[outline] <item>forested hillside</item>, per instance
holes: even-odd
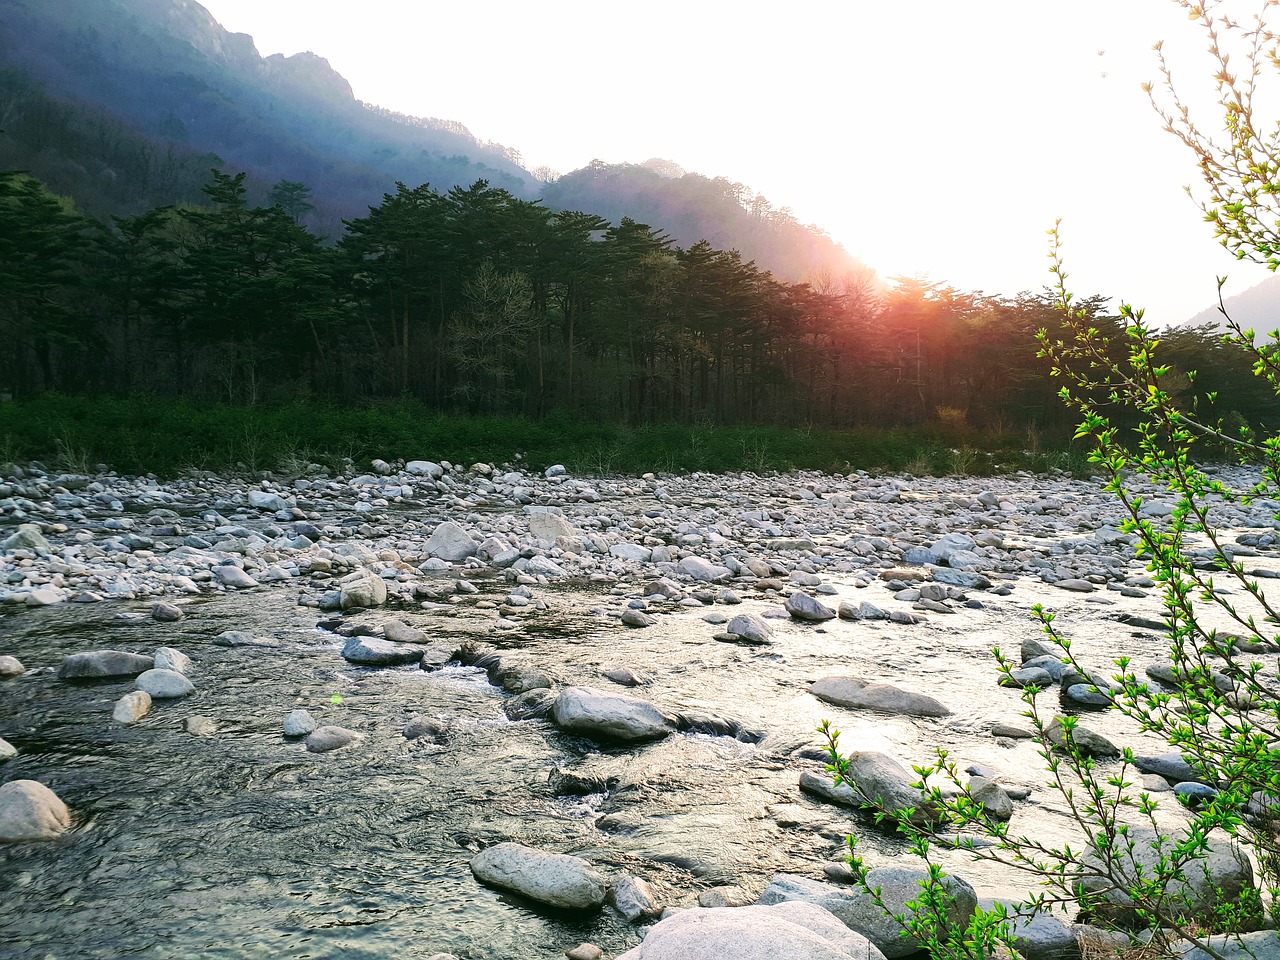
[[[251,204],[241,174],[216,173],[204,190],[207,207],[157,208],[106,226],[69,211],[36,180],[18,173],[0,179],[0,388],[22,398],[50,390],[74,393],[138,393],[251,404],[297,397],[326,397],[346,402],[411,396],[440,411],[540,415],[553,412],[624,421],[896,426],[943,422],[960,432],[971,427],[1067,426],[1036,349],[1035,331],[1058,324],[1056,307],[1043,297],[990,298],[909,280],[886,291],[858,279],[824,288],[781,282],[737,254],[701,242],[681,249],[657,228],[625,218],[617,227],[592,214],[557,212],[482,182],[445,192],[402,185],[328,247],[283,207]],[[1165,343],[1169,363],[1202,370],[1195,389],[1220,391],[1215,410],[1257,419],[1269,400],[1209,335],[1189,329]],[[1088,304],[1102,330],[1119,331],[1098,300]]]

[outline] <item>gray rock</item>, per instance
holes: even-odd
[[[980,804],[991,819],[999,821],[1008,821],[1014,812],[1011,798],[1000,785],[985,777],[972,777],[969,782],[967,788],[973,800]]]
[[[666,736],[675,729],[675,721],[649,702],[638,698],[585,687],[570,687],[563,690],[556,699],[552,711],[552,719],[561,729],[599,739],[633,742],[658,739]]]
[[[65,657],[60,667],[58,675],[60,679],[85,679],[134,676],[154,667],[154,657],[112,650],[101,650],[72,654]]]
[[[697,581],[704,582],[713,582],[727,579],[732,576],[732,572],[725,566],[713,564],[702,558],[695,556],[689,556],[681,559],[677,565],[679,572]]]
[[[793,619],[808,622],[821,622],[832,619],[837,616],[836,612],[815,599],[802,592],[796,591],[785,601],[784,607]]]
[[[21,662],[16,658],[12,656],[0,656],[0,678],[8,678],[18,676],[24,673],[25,669]]]
[[[1102,758],[1120,757],[1121,752],[1117,746],[1104,736],[1100,735],[1077,723],[1072,732],[1072,737],[1078,749],[1087,756]],[[1063,749],[1066,737],[1066,731],[1061,717],[1055,717],[1045,730],[1046,735],[1052,745],[1058,749]]]
[[[624,874],[612,883],[609,893],[612,904],[624,918],[633,922],[648,917],[657,917],[663,909],[658,905],[649,884],[640,878]]]
[[[157,602],[152,605],[150,612],[152,619],[161,622],[176,622],[181,620],[185,617],[185,613],[181,608],[174,604],[166,602]]]
[[[322,753],[338,749],[359,741],[363,739],[362,735],[352,730],[338,726],[328,725],[316,729],[306,737],[305,746],[307,751],[313,753]]]
[[[725,629],[726,632],[753,644],[768,644],[772,636],[772,628],[761,618],[752,614],[738,614],[731,619]]]
[[[891,757],[879,752],[866,751],[850,753],[844,758],[848,765],[845,786],[851,790],[851,805],[880,810],[892,816],[907,815],[913,824],[928,825],[938,820],[939,811],[921,796],[921,790],[911,785],[919,781],[919,777],[905,768]],[[836,795],[842,795],[841,787],[835,786]],[[806,785],[802,776],[801,787]]]
[[[774,875],[758,902],[768,904],[794,901],[809,902],[826,909],[849,928],[863,935],[890,960],[916,952],[923,947],[892,916],[907,912],[906,903],[920,897],[922,880],[926,879],[928,871],[913,868],[881,867],[868,872],[867,885],[879,891],[888,913],[876,904],[869,893],[859,887],[839,886],[788,874]],[[976,908],[977,899],[972,887],[960,878],[950,874],[944,882],[955,903],[949,915],[953,927],[964,930]]]
[[[217,724],[212,718],[201,716],[191,716],[184,719],[184,731],[191,735],[202,737],[213,737],[217,732]]]
[[[813,904],[802,902],[789,902],[772,905],[753,905],[732,908],[697,908],[678,912],[662,920],[651,928],[640,945],[619,956],[616,960],[784,960],[884,960],[883,954],[862,936],[848,929],[828,912]]]
[[[12,759],[18,755],[18,750],[2,738],[0,738],[0,763]]]
[[[19,525],[16,532],[0,542],[0,548],[7,551],[28,550],[47,557],[51,552],[50,545],[43,535],[39,525],[32,523],[24,523]]]
[[[37,781],[20,779],[0,785],[0,842],[18,842],[54,839],[71,827],[71,818],[69,810],[53,791]]]
[[[370,608],[381,606],[387,599],[387,589],[385,581],[371,571],[362,568],[343,578],[339,585],[339,605],[341,609],[346,610],[357,607]]]
[[[754,903],[755,897],[736,885],[721,885],[701,891],[698,898],[698,906],[706,908],[741,907],[750,905]]]
[[[422,659],[424,650],[420,647],[400,645],[377,637],[357,636],[347,640],[342,650],[342,656],[350,662],[370,666],[385,666],[416,663]]]
[[[1088,901],[1096,916],[1122,926],[1138,924],[1131,900],[1123,888],[1134,886],[1139,875],[1148,881],[1155,873],[1161,854],[1170,855],[1175,845],[1185,841],[1184,831],[1176,830],[1158,833],[1152,827],[1130,826],[1129,833],[1132,849],[1125,842],[1113,855],[1109,867],[1095,845],[1086,856],[1076,880],[1080,889],[1089,894]],[[1165,908],[1171,916],[1184,921],[1211,922],[1214,905],[1239,901],[1245,892],[1254,890],[1254,874],[1248,857],[1237,845],[1221,838],[1210,838],[1206,854],[1183,863],[1180,877],[1170,881],[1166,888]]]
[[[1158,775],[1170,783],[1175,784],[1187,781],[1204,781],[1205,775],[1197,770],[1178,752],[1169,752],[1164,754],[1134,757],[1134,764],[1140,772]]]
[[[168,670],[183,674],[187,673],[191,665],[190,657],[172,647],[160,647],[155,651],[154,660],[154,668]]]
[[[1007,676],[1001,676],[999,683],[1002,686],[1018,688],[1036,687],[1040,689],[1045,689],[1053,685],[1053,678],[1047,671],[1039,667],[1032,667],[1024,666],[1011,669]]]
[[[854,677],[831,676],[819,679],[810,685],[810,692],[820,700],[840,706],[858,709],[868,709],[896,715],[923,717],[939,717],[951,715],[951,711],[935,699],[926,695],[903,690],[888,684],[870,682]]]
[[[847,601],[841,601],[838,608],[838,615],[841,619],[852,620],[886,620],[891,617],[888,612],[869,602],[863,601],[856,606]]]
[[[318,725],[312,716],[304,709],[295,709],[285,716],[282,724],[283,734],[290,737],[306,736],[316,730]]]
[[[555,542],[559,537],[573,537],[581,533],[561,515],[559,511],[553,512],[546,508],[534,508],[526,507],[525,511],[528,516],[530,536],[538,540]]]
[[[444,521],[437,526],[423,548],[428,556],[451,562],[459,562],[475,555],[479,547],[464,528],[452,521]]]
[[[1236,935],[1215,934],[1207,937],[1207,943],[1224,960],[1280,960],[1280,935],[1274,930],[1261,930],[1255,932]],[[1213,955],[1185,940],[1177,948],[1181,960],[1211,960]]]
[[[112,716],[113,721],[127,725],[135,723],[150,712],[152,704],[152,697],[145,690],[136,690],[125,694],[114,705]]]
[[[428,642],[427,634],[423,631],[397,620],[390,620],[382,623],[382,633],[386,640],[398,643],[413,643],[424,644]]]
[[[1014,950],[1026,960],[1079,960],[1080,950],[1075,935],[1070,925],[1056,915],[1045,913],[1037,913],[1032,916],[1013,916],[1016,904],[1006,903]],[[978,905],[983,911],[990,911],[996,908],[998,901],[983,898]]]
[[[513,842],[503,842],[486,849],[471,860],[470,869],[477,880],[487,885],[514,891],[535,901],[564,909],[592,909],[604,904],[606,887],[603,877],[584,859],[568,855],[548,853]]]
[[[136,678],[138,690],[146,692],[152,699],[175,699],[189,695],[195,691],[195,687],[187,677],[177,671],[157,668],[145,671]]]
[[[524,570],[531,575],[538,576],[544,576],[550,579],[565,578],[569,576],[569,572],[549,557],[540,555],[529,558]]]
[[[243,570],[233,564],[221,564],[212,568],[213,577],[224,585],[239,589],[249,588],[258,586],[258,582]]]
[[[548,688],[535,688],[527,691],[511,698],[504,703],[504,712],[511,721],[548,718],[556,701],[556,695]]]
[[[449,731],[449,724],[429,717],[417,716],[410,719],[403,729],[403,734],[406,740],[426,739],[437,743],[443,740]]]
[[[289,503],[277,494],[261,490],[251,490],[246,494],[249,505],[257,509],[272,512],[289,509]]]
[[[623,611],[620,619],[623,624],[632,627],[640,628],[652,626],[657,623],[656,619],[637,609],[628,608]]]

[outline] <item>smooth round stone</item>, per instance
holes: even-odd
[[[139,690],[144,691],[154,699],[172,699],[187,696],[195,691],[194,685],[182,674],[174,670],[164,669],[150,669],[139,675],[136,682]]]
[[[20,661],[16,658],[12,656],[0,656],[0,678],[6,678],[18,676],[24,673],[25,669]]]
[[[154,665],[156,669],[170,670],[185,675],[191,667],[191,661],[188,656],[175,648],[167,647],[158,647],[154,656]]]
[[[151,617],[155,620],[161,622],[176,622],[184,618],[185,614],[181,608],[174,604],[166,602],[157,602],[152,605],[151,610]]]
[[[0,762],[6,761],[18,755],[18,750],[2,738],[0,738]]]
[[[0,786],[0,842],[17,842],[54,839],[71,827],[71,817],[66,805],[46,786],[34,780],[14,780]]]
[[[318,725],[309,712],[303,709],[295,709],[285,716],[283,723],[283,735],[292,737],[305,736],[316,730]]]
[[[184,719],[184,731],[191,735],[201,737],[210,737],[216,734],[217,730],[216,722],[212,718],[201,716],[194,716]]]
[[[307,751],[313,753],[321,753],[339,749],[363,739],[360,734],[349,729],[337,726],[325,726],[317,729],[307,736],[305,743]]]
[[[152,705],[152,698],[145,690],[134,690],[122,696],[115,704],[111,718],[116,722],[128,725],[135,723],[150,712]]]

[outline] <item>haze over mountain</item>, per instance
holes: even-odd
[[[199,203],[211,167],[247,172],[250,197],[264,203],[273,185],[284,180],[304,184],[311,190],[308,223],[331,238],[342,232],[341,220],[362,216],[399,182],[445,190],[482,179],[523,199],[545,198],[547,205],[651,222],[685,248],[704,238],[721,248],[734,248],[786,280],[866,270],[820,230],[804,226],[740,184],[688,173],[671,164],[657,172],[647,166],[594,164],[545,185],[522,165],[518,149],[477,139],[461,122],[401,115],[355,99],[350,85],[319,53],[261,56],[251,36],[227,31],[195,0],[5,0],[0,27],[0,168],[27,170],[92,215],[131,214],[162,204]]]
[[[1229,317],[1245,329],[1253,329],[1258,340],[1265,339],[1270,332],[1280,329],[1280,275],[1274,275],[1238,293],[1230,293],[1232,286],[1229,282],[1224,288],[1223,304]],[[1197,326],[1208,324],[1224,326],[1224,318],[1216,304],[1201,311],[1182,324],[1182,326]]]

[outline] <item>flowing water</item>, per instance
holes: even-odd
[[[872,862],[904,855],[902,843],[858,813],[813,801],[796,788],[802,770],[821,770],[815,726],[828,717],[843,731],[842,747],[880,749],[906,762],[926,762],[940,745],[964,766],[978,761],[1035,790],[1031,802],[1016,804],[1014,828],[1056,840],[1072,836],[1062,798],[1045,788],[1044,765],[1033,742],[1001,747],[987,733],[992,721],[1020,722],[1019,694],[999,687],[989,650],[1038,636],[1029,584],[1004,598],[977,593],[985,606],[915,625],[832,621],[822,628],[776,620],[773,646],[747,647],[715,642],[701,611],[671,606],[655,627],[630,631],[604,612],[622,606],[601,588],[581,583],[538,590],[551,607],[515,634],[490,633],[491,615],[467,604],[435,614],[415,608],[356,615],[372,626],[394,614],[445,643],[477,638],[512,648],[558,682],[588,684],[646,696],[666,709],[719,714],[769,734],[761,744],[687,733],[641,747],[609,748],[558,731],[546,721],[509,722],[502,709],[505,695],[476,668],[358,668],[340,658],[341,639],[317,627],[318,615],[287,589],[262,589],[188,604],[179,624],[112,622],[128,603],[10,610],[0,613],[0,653],[20,656],[29,673],[0,683],[0,734],[21,752],[0,769],[0,779],[36,778],[53,789],[74,812],[75,829],[55,842],[0,846],[0,956],[8,958],[424,958],[440,952],[490,960],[553,958],[585,939],[614,955],[639,942],[638,929],[607,909],[584,915],[557,912],[477,884],[467,866],[476,851],[500,839],[587,857],[607,875],[625,871],[647,878],[664,904],[690,905],[704,886],[734,882],[756,892],[779,870],[820,876],[821,865],[841,857],[840,836],[853,830]],[[181,701],[162,701],[134,727],[112,724],[111,707],[133,681],[71,684],[55,679],[62,656],[84,649],[113,648],[149,653],[164,644],[190,654],[197,693]],[[827,674],[853,674],[931,693],[956,712],[940,721],[890,717],[824,705],[807,693],[807,682]],[[1144,663],[1164,655],[1159,635],[1118,625],[1113,608],[1055,591],[1054,598],[1085,659],[1104,667],[1123,652]],[[318,756],[281,736],[281,718],[296,707],[366,735],[361,744]],[[1018,895],[1025,880],[956,855],[948,859],[984,895]],[[618,778],[609,793],[555,797],[547,779],[558,768]],[[1112,714],[1089,714],[1082,722],[1136,749],[1160,750]],[[404,739],[401,727],[416,714],[448,721],[449,733],[439,745]],[[652,675],[652,684],[627,692],[599,675],[614,664]],[[223,647],[212,639],[229,628],[275,639],[275,647]],[[183,731],[185,717],[212,717],[217,734],[200,738]],[[846,599],[883,602],[886,594],[833,581]],[[1125,602],[1127,611],[1159,616],[1152,599]],[[732,613],[777,607],[777,598],[719,610]],[[478,597],[501,598],[506,585],[490,580]]]

